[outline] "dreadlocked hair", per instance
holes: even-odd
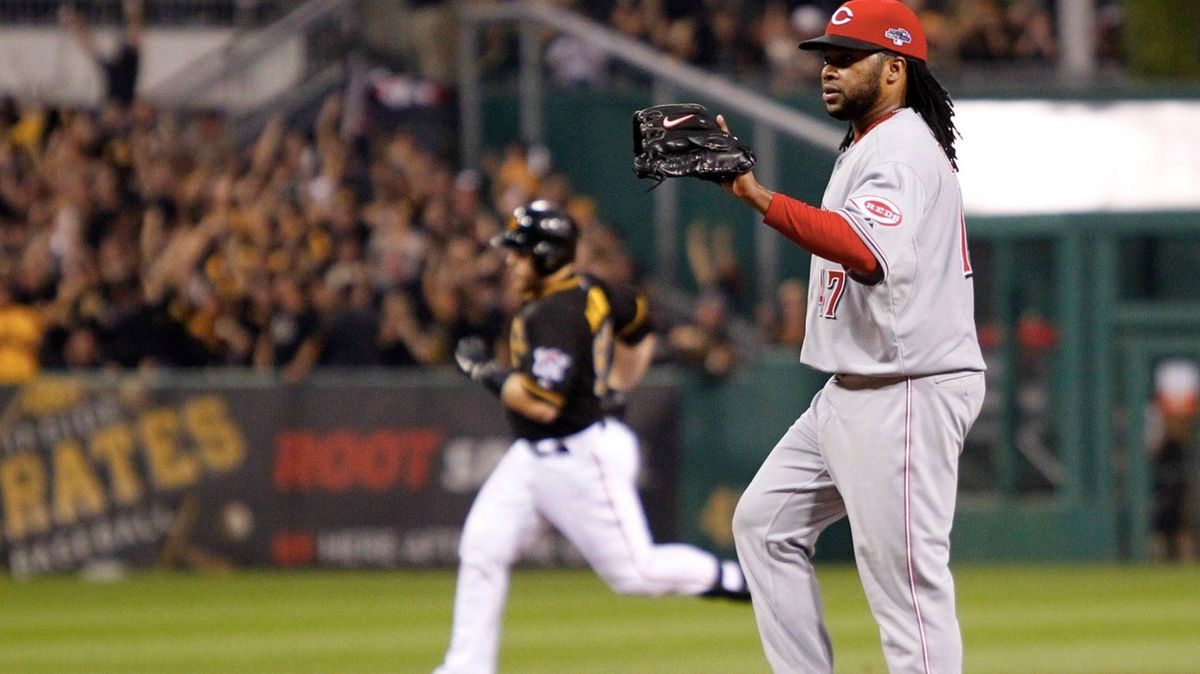
[[[905,58],[908,75],[908,83],[905,104],[919,114],[930,128],[953,168],[957,171],[957,155],[954,145],[956,137],[961,137],[952,120],[954,115],[953,102],[949,94],[937,80],[924,62],[915,59]],[[854,130],[851,125],[840,146],[841,151],[847,149],[854,140]]]
[[[908,70],[908,82],[906,105],[921,115],[945,153],[953,168],[957,171],[956,152],[954,145],[956,137],[961,137],[953,122],[954,104],[949,94],[935,78],[925,63],[914,59],[906,59]]]

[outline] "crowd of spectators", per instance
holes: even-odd
[[[448,363],[457,339],[480,334],[504,351],[504,328],[519,299],[503,293],[501,254],[487,245],[514,207],[537,197],[563,204],[583,229],[579,266],[612,282],[637,282],[634,260],[615,231],[600,222],[594,201],[573,191],[544,148],[515,144],[486,156],[478,170],[457,170],[430,133],[376,129],[364,137],[339,95],[330,95],[310,125],[272,119],[253,142],[238,146],[218,112],[171,113],[134,98],[145,10],[141,0],[122,0],[124,30],[115,51],[97,49],[84,16],[68,8],[59,15],[64,28],[93,60],[104,83],[105,103],[95,109],[5,99],[0,106],[0,382],[24,381],[41,371],[57,369],[234,366],[273,372],[295,382],[315,367],[438,365]],[[703,292],[693,311],[661,326],[667,336],[660,356],[690,365],[715,378],[728,374],[740,358],[727,327],[736,314],[748,315],[741,269],[731,249],[728,226],[689,234],[689,258]]]
[[[174,114],[131,99],[137,69],[106,69],[121,59],[89,50],[105,75],[108,103],[96,110],[4,101],[0,108],[0,381],[19,381],[54,368],[237,366],[277,372],[292,382],[317,366],[400,366],[448,364],[456,340],[473,333],[492,341],[502,352],[504,327],[519,299],[504,295],[500,254],[486,245],[515,206],[537,197],[564,204],[584,230],[580,266],[611,281],[637,281],[634,261],[614,231],[600,222],[593,200],[574,191],[543,148],[515,144],[487,156],[478,170],[456,170],[448,157],[411,131],[375,131],[367,138],[345,133],[341,96],[329,96],[311,124],[301,127],[276,117],[249,146],[237,146],[218,113]],[[608,6],[588,3],[619,31],[655,44],[680,58],[721,71],[811,56],[794,48],[801,36],[821,31],[831,6],[816,4],[615,0]],[[728,328],[737,316],[757,328],[758,342],[798,350],[804,336],[805,285],[799,278],[783,281],[773,302],[752,305],[728,226],[696,223],[687,234],[687,255],[698,292],[692,313],[664,329],[663,356],[694,366],[708,376],[723,377],[738,363],[740,347]],[[1054,58],[1051,17],[1038,0],[961,0],[915,0],[936,49],[957,59]],[[587,79],[590,55],[575,45],[549,40],[546,56],[579,83]],[[140,0],[125,0],[126,44],[137,47],[141,25]],[[69,11],[61,19],[82,46],[89,46],[86,24]],[[793,75],[808,66],[791,64],[782,71]]]
[[[785,92],[814,85],[821,64],[819,54],[799,51],[795,46],[802,40],[821,33],[840,0],[769,0],[760,3],[743,0],[613,0],[599,3],[574,0],[556,0],[559,4],[585,13],[629,37],[654,46],[681,61],[735,77],[763,77],[774,91]],[[929,37],[931,62],[942,69],[1003,64],[1054,64],[1060,57],[1053,0],[903,0],[918,13]],[[545,58],[556,81],[565,86],[594,84],[620,74],[620,67],[608,62],[605,55],[586,42],[566,35],[550,38]],[[1119,59],[1120,4],[1112,0],[1106,0],[1099,5],[1096,39],[1099,57],[1111,60]],[[511,35],[498,28],[485,37],[495,54],[510,53]],[[494,67],[512,67],[511,60],[495,58],[483,62]]]
[[[177,26],[189,26],[260,25],[278,18],[295,4],[286,0],[149,0],[145,5],[145,14],[148,21],[156,25]],[[121,23],[126,13],[123,6],[127,0],[11,0],[0,3],[0,23],[33,25],[53,23],[64,8],[74,12],[90,23]]]
[[[734,69],[757,64],[777,66],[793,55],[797,42],[822,32],[833,11],[841,4],[840,0],[769,0],[763,3],[734,0],[707,0],[699,3],[680,0],[615,0],[605,19],[622,33],[650,42],[682,59],[716,70]],[[931,43],[931,60],[944,62],[965,61],[1052,61],[1057,58],[1055,3],[1051,0],[903,0],[919,14]],[[1099,24],[1106,29],[1121,18],[1112,11],[1115,3],[1102,1]]]
[[[285,381],[299,381],[314,367],[447,365],[458,338],[481,335],[504,353],[506,324],[521,299],[504,294],[501,253],[488,245],[515,206],[537,197],[561,202],[582,227],[579,267],[611,282],[640,283],[637,265],[617,233],[599,220],[594,200],[574,191],[543,148],[512,145],[486,157],[479,170],[458,170],[408,131],[385,131],[357,140],[342,133],[343,99],[331,94],[308,129],[274,118],[251,145],[238,147],[218,113],[175,115],[139,101],[128,107],[114,102],[97,111],[4,101],[0,108],[0,382],[24,381],[41,371],[64,369],[233,366],[278,373]],[[804,284],[786,280],[775,303],[753,307],[727,225],[695,225],[687,235],[688,259],[700,292],[691,314],[658,317],[664,337],[659,358],[685,364],[715,379],[729,374],[745,355],[728,328],[735,317],[757,318],[760,339],[798,350],[803,337]]]
[[[517,300],[502,293],[501,258],[487,243],[514,206],[538,196],[564,204],[584,229],[581,263],[615,280],[632,281],[634,266],[616,234],[599,222],[591,200],[573,193],[565,177],[552,171],[546,153],[514,146],[486,161],[484,171],[457,171],[406,131],[382,132],[360,143],[340,133],[341,97],[327,98],[311,128],[298,128],[274,118],[248,148],[237,147],[217,113],[179,117],[137,101],[129,108],[112,103],[99,112],[5,102],[0,113],[0,381],[22,380],[41,369],[168,366],[242,366],[277,372],[294,382],[317,364],[335,366],[447,364],[456,339],[472,333],[497,341]]]

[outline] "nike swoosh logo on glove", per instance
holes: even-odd
[[[694,114],[690,114],[674,119],[664,116],[663,123],[664,128],[670,129],[678,125],[695,116]]]

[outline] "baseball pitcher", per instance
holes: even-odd
[[[950,533],[955,508],[958,456],[984,397],[984,366],[975,331],[972,272],[955,157],[952,100],[926,67],[927,41],[915,13],[896,0],[850,0],[834,11],[824,34],[799,45],[822,53],[821,97],[829,114],[850,126],[819,209],[767,189],[748,171],[722,185],[763,214],[765,223],[812,253],[807,331],[801,357],[805,364],[833,375],[809,407],[778,442],[741,498],[733,522],[737,551],[746,571],[765,653],[775,671],[810,674],[833,672],[833,658],[811,560],[818,536],[832,522],[849,517],[860,578],[879,629],[890,673],[950,674],[962,671],[962,648],[949,563]]]

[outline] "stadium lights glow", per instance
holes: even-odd
[[[1200,211],[1200,102],[1183,100],[1100,102],[963,100],[956,103],[956,122],[964,138],[958,144],[961,183],[968,215],[1019,215],[1092,212]]]

